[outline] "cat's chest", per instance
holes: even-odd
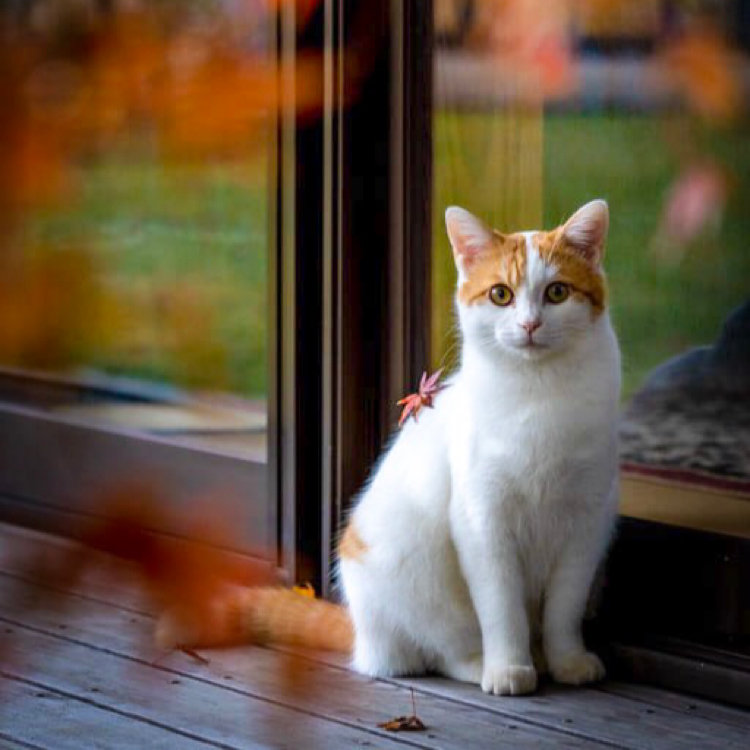
[[[562,398],[549,398],[529,403],[514,403],[510,400],[467,411],[466,417],[454,437],[454,469],[459,480],[467,478],[517,488],[525,495],[565,494],[591,466],[600,465],[611,450],[609,436],[611,429],[603,410],[590,403],[583,406],[581,401]]]

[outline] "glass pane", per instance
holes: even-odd
[[[606,265],[611,294],[611,313],[623,353],[623,513],[750,537],[750,414],[747,407],[750,378],[749,294],[750,260],[746,242],[750,165],[747,107],[741,76],[747,68],[748,20],[739,3],[593,2],[548,4],[530,0],[436,0],[434,196],[433,367],[454,363],[456,358],[452,303],[456,275],[442,217],[447,204],[464,206],[502,231],[556,227],[587,201],[601,196],[610,203],[611,218]],[[680,486],[678,493],[658,488]]]
[[[3,121],[13,138],[6,140],[9,185],[21,185],[21,195],[4,189],[8,220],[4,232],[3,317],[13,322],[0,337],[1,382],[6,396],[76,421],[152,433],[242,457],[265,460],[267,273],[274,119],[273,24],[264,5],[190,0],[178,3],[21,3],[9,16],[15,55],[3,61],[9,71]]]

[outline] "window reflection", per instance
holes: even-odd
[[[1,311],[10,324],[0,336],[1,395],[82,422],[182,438],[200,446],[256,458],[265,456],[267,261],[271,137],[276,103],[271,9],[263,4],[190,0],[180,3],[35,1],[11,3],[0,19],[9,42],[2,56],[5,141],[13,190],[3,190],[2,256]]]
[[[749,67],[746,49],[750,28],[743,2],[556,2],[553,13],[537,0],[440,0],[436,3],[433,324],[433,367],[456,362],[451,306],[454,272],[441,216],[447,204],[463,204],[501,230],[555,226],[576,207],[599,195],[609,201],[612,218],[606,263],[611,290],[611,311],[623,352],[623,513],[742,536],[750,534],[750,508],[741,498],[750,493],[748,441],[748,304],[750,261],[746,239],[749,162],[747,103],[741,79]]]

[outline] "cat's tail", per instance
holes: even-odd
[[[353,626],[346,608],[323,600],[310,598],[290,589],[269,586],[253,588],[233,587],[217,598],[199,614],[173,609],[163,613],[157,623],[155,637],[157,646],[164,649],[184,647],[215,646],[242,643],[273,643],[300,646],[316,649],[350,652],[353,642]]]

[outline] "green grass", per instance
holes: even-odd
[[[652,252],[652,239],[658,225],[663,196],[680,168],[675,154],[685,145],[668,141],[680,132],[676,122],[666,123],[654,117],[613,115],[546,115],[543,127],[543,188],[540,200],[543,227],[555,226],[581,204],[595,197],[606,197],[611,207],[611,225],[606,264],[610,284],[612,317],[623,349],[624,394],[631,394],[652,367],[687,348],[713,341],[726,314],[750,294],[750,216],[746,208],[750,194],[747,178],[750,173],[750,145],[745,132],[701,135],[703,149],[716,154],[733,173],[734,185],[724,223],[716,234],[696,239],[678,265],[661,263]],[[486,216],[489,202],[501,200],[502,177],[497,177],[495,190],[489,180],[458,182],[444,156],[456,134],[455,115],[443,120],[438,116],[436,138],[436,200],[451,198]],[[435,298],[445,305],[453,284],[452,261],[445,242],[440,239],[434,278]],[[461,115],[460,128],[491,128],[491,115]],[[442,207],[435,206],[435,237],[443,237]],[[489,168],[483,159],[473,165],[478,175],[485,175]],[[497,228],[506,229],[534,228],[524,224]],[[535,212],[527,207],[522,221]],[[512,191],[520,181],[518,177],[508,188]]]
[[[267,183],[262,171],[248,161],[239,164],[169,165],[142,158],[128,160],[120,157],[92,164],[79,171],[75,204],[61,209],[41,212],[26,224],[28,239],[54,246],[81,245],[91,249],[102,281],[132,313],[100,350],[90,352],[90,365],[114,373],[163,380],[179,385],[218,388],[252,396],[266,393],[267,229]],[[195,308],[191,318],[188,310],[183,328],[195,324],[196,331],[181,330],[180,306]],[[175,342],[175,331],[187,341],[187,352]]]
[[[457,202],[493,221],[501,230],[556,225],[582,203],[600,195],[610,202],[612,220],[607,265],[612,294],[612,313],[624,353],[625,391],[630,394],[656,364],[688,347],[712,341],[728,311],[750,292],[749,211],[750,141],[742,131],[704,136],[704,145],[733,170],[736,179],[726,219],[718,235],[698,240],[678,266],[663,265],[652,256],[651,239],[657,226],[665,190],[678,171],[674,128],[653,117],[613,115],[551,115],[541,119],[524,115],[454,114],[436,116],[435,143],[434,345],[438,362],[449,348],[454,271],[441,217],[446,203]],[[240,164],[170,165],[131,155],[82,166],[74,204],[37,214],[26,226],[30,239],[57,246],[81,244],[92,248],[103,282],[117,292],[133,312],[131,328],[126,325],[108,345],[90,353],[91,365],[113,372],[164,380],[181,385],[221,388],[247,395],[262,395],[266,388],[267,270],[267,183],[263,168],[246,161]],[[186,362],[170,339],[164,319],[164,290],[177,287],[197,296],[205,311],[208,345]]]

